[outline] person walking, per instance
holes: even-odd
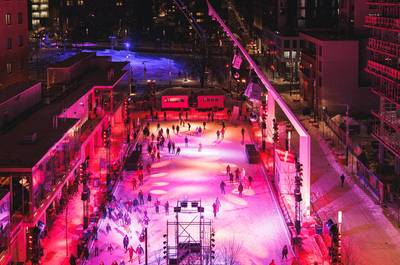
[[[128,235],[125,235],[123,239],[123,246],[125,250],[125,254],[126,253],[128,248],[129,242],[129,240]]]
[[[342,188],[343,188],[345,179],[345,177],[343,173],[340,177],[341,187]]]
[[[185,143],[185,147],[188,147],[188,138],[189,137],[185,136],[185,141],[184,139]]]
[[[285,259],[287,260],[288,250],[287,244],[286,246],[285,244],[282,250],[282,260]]]
[[[242,193],[244,188],[242,183],[241,181],[238,187],[239,195],[241,197],[242,197]]]
[[[175,142],[172,142],[172,152],[170,153],[174,154],[175,152]]]
[[[175,125],[172,125],[172,129],[175,134]]]
[[[225,187],[226,185],[224,181],[223,180],[220,182],[220,186],[221,194],[225,194]]]

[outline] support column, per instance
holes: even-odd
[[[270,92],[269,94],[268,92],[267,105],[267,117],[266,121],[267,129],[266,128],[267,134],[267,140],[268,142],[272,142],[273,132],[273,119],[275,119],[275,100]]]
[[[311,140],[309,135],[304,135],[306,136],[300,136],[299,151],[299,161],[302,165],[303,171],[303,179],[301,191],[302,195],[303,203],[302,202],[303,206],[302,212],[303,210],[303,215],[305,214],[308,216],[310,213],[310,198],[311,180],[311,176],[310,172],[311,166]]]

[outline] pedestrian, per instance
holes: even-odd
[[[203,124],[203,128],[205,131],[206,127],[206,122],[204,120]]]
[[[159,208],[161,203],[160,202],[157,198],[154,204],[155,206],[155,210],[158,215],[159,212]]]
[[[220,186],[221,194],[225,194],[225,187],[226,185],[224,181],[222,180],[220,184]]]
[[[241,181],[238,187],[239,195],[241,197],[242,197],[242,193],[244,188],[242,184],[242,183]]]
[[[217,138],[218,141],[220,136],[220,131],[218,129],[216,132]]]
[[[69,260],[69,264],[72,265],[76,265],[76,258],[72,253]]]
[[[217,206],[215,202],[214,202],[212,206],[213,208],[213,212],[215,218],[217,214]]]
[[[125,254],[126,253],[128,248],[129,242],[129,240],[128,235],[125,235],[123,239],[123,246],[125,250]]]
[[[152,200],[151,194],[149,191],[147,198],[147,200],[150,204]]]
[[[180,147],[177,147],[176,151],[176,155],[179,155],[181,150]]]
[[[253,178],[250,176],[248,176],[248,189],[251,189],[252,187]]]
[[[128,262],[132,262],[133,260],[133,254],[135,251],[132,246],[132,245],[128,248],[129,258]]]
[[[214,112],[212,112],[211,115],[211,121],[214,122]]]
[[[226,173],[228,177],[231,172],[231,169],[229,163],[226,168]]]
[[[185,143],[185,147],[188,147],[188,138],[189,137],[185,136],[185,141],[184,139]]]
[[[221,204],[218,197],[217,197],[215,201],[215,203],[217,207],[217,211],[218,213],[221,206]]]
[[[165,213],[167,215],[169,215],[169,203],[167,200],[164,205]]]
[[[176,129],[176,134],[179,134],[179,126],[177,124]]]
[[[198,148],[198,152],[201,152],[202,150],[202,145],[203,144],[199,143]]]
[[[139,201],[140,205],[144,205],[144,195],[141,189],[138,194]]]
[[[340,177],[341,185],[342,189],[343,188],[345,179],[345,177],[343,173]]]
[[[139,244],[137,248],[136,249],[136,253],[138,257],[138,262],[140,265],[141,261],[141,257],[144,253],[144,251],[141,245]]]
[[[288,249],[287,245],[285,245],[282,250],[282,260],[285,259],[287,260],[288,250]]]

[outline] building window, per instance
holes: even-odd
[[[21,12],[19,12],[18,15],[18,24],[22,24],[23,22],[23,16]]]
[[[12,64],[11,63],[7,63],[6,66],[7,74],[11,74],[12,72]]]
[[[290,47],[290,40],[284,40],[284,47],[285,49],[289,49]]]
[[[77,4],[79,5],[77,6],[81,6],[84,5],[84,0],[78,0]]]
[[[7,40],[7,49],[12,49],[12,40],[13,39],[9,38]]]
[[[21,35],[19,35],[18,40],[18,46],[21,47],[23,46],[23,36]]]
[[[6,13],[5,16],[5,21],[6,25],[11,25],[11,14],[10,13]]]

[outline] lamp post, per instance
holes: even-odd
[[[342,230],[342,226],[343,216],[342,211],[338,211],[338,241],[337,245],[338,257],[338,264],[341,264],[341,244]]]
[[[145,265],[148,265],[148,225],[145,225],[145,231],[144,229],[145,237]]]

